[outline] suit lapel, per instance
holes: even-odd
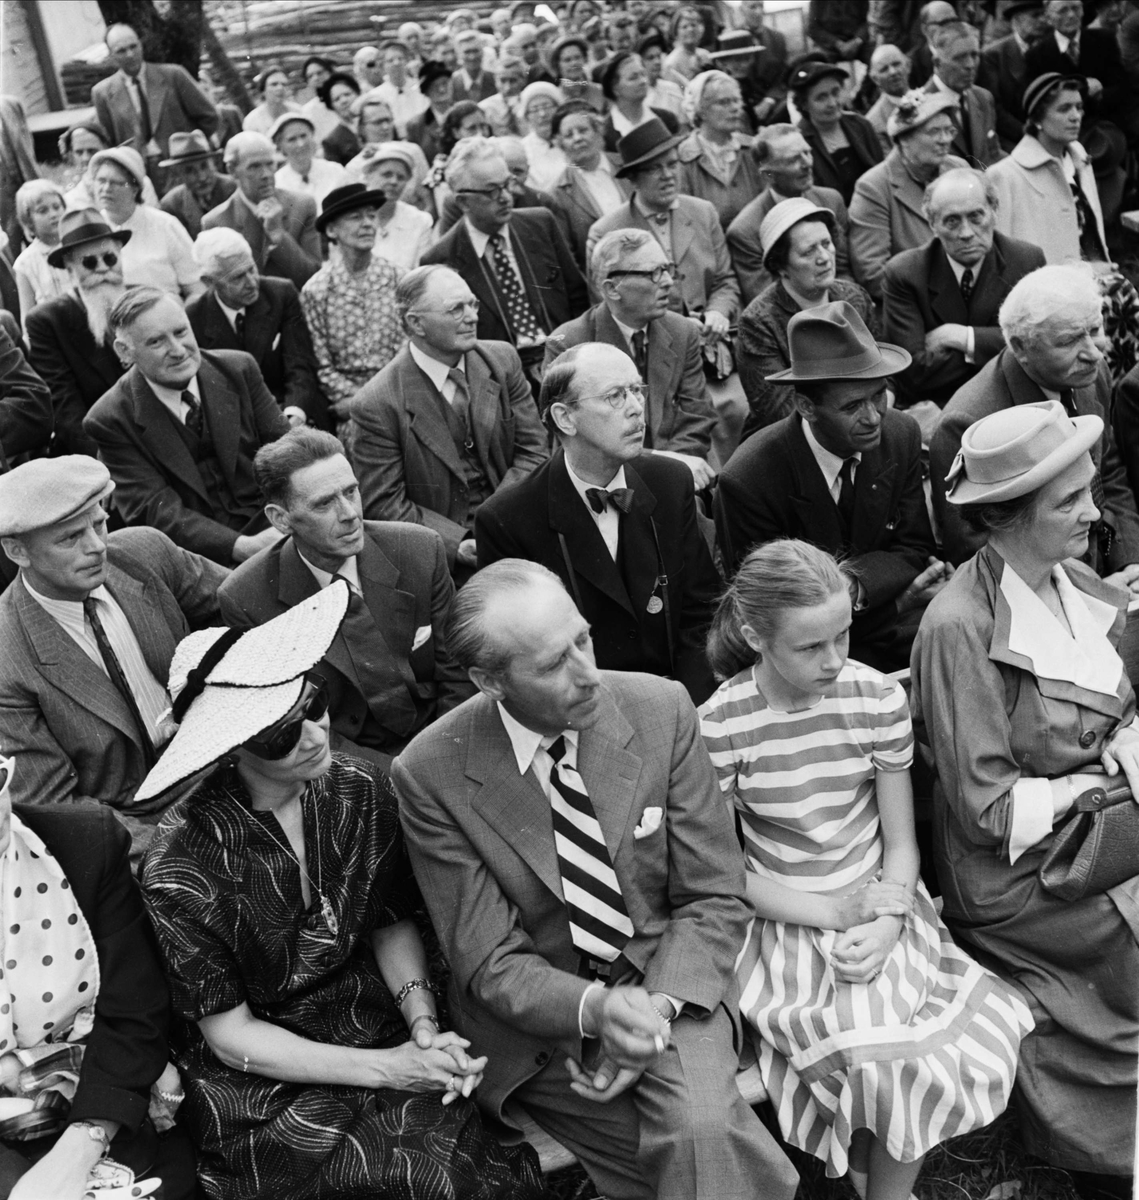
[[[151,453],[163,466],[192,488],[212,507],[213,500],[209,494],[187,446],[175,427],[176,419],[155,395],[137,367],[132,367],[129,379],[132,397],[134,421],[139,430],[140,439],[146,444]]]
[[[279,558],[278,602],[286,609],[291,608],[302,601],[317,594],[320,589],[319,583],[299,556],[294,539],[290,536],[282,547]],[[362,692],[343,634],[338,633],[323,657],[360,691]]]
[[[635,731],[605,690],[603,710],[595,724],[580,733],[577,767],[589,795],[615,869],[621,879],[627,907],[635,890],[632,864],[628,862],[635,842],[632,833],[640,814],[636,801],[637,786],[642,768],[642,759],[626,749]]]
[[[407,658],[396,653],[398,648],[390,643],[385,629],[394,632],[411,627],[414,634],[415,597],[399,588],[400,576],[399,571],[366,531],[363,548],[357,559],[359,577],[365,603],[373,617],[377,637],[382,643],[388,660],[405,683],[413,685],[416,681]]]
[[[168,680],[169,666],[176,647],[176,640],[171,634],[167,621],[155,618],[159,611],[159,603],[152,586],[144,584],[112,565],[108,568],[107,587],[124,612],[138,641],[147,665],[157,680],[165,686]]]
[[[888,512],[897,468],[896,463],[889,460],[880,446],[863,454],[855,478],[855,502],[850,541],[853,546],[871,546],[879,541],[879,532]]]
[[[696,230],[690,217],[685,211],[682,204],[673,210],[672,231],[672,237],[674,260],[678,265],[682,265],[696,237]]]
[[[603,215],[597,208],[591,196],[580,180],[577,168],[571,164],[567,177],[562,189],[569,201],[581,210],[592,221],[596,221]]]
[[[235,330],[231,326],[220,306],[215,293],[211,290],[207,294],[202,303],[205,331],[212,347],[236,350],[245,349],[238,341]]]
[[[825,548],[838,548],[844,540],[836,505],[820,468],[806,440],[800,419],[795,419],[790,430],[789,448],[796,488],[790,498],[799,512],[802,529],[812,531],[812,539]]]
[[[944,249],[939,241],[935,239],[930,244],[931,263],[928,274],[930,305],[938,324],[953,323],[968,324],[968,312],[966,303]]]
[[[889,173],[891,189],[897,202],[925,220],[921,202],[922,196],[921,190],[907,172],[899,153],[896,148],[891,153],[892,160]]]
[[[635,615],[643,613],[663,568],[657,553],[657,538],[653,515],[656,505],[656,496],[631,465],[625,465],[626,484],[634,491],[634,505],[630,512],[622,517],[620,553],[623,557],[629,595]]]
[[[459,480],[465,480],[466,475],[451,434],[439,406],[446,403],[426,374],[416,364],[405,346],[401,353],[407,355],[407,370],[418,384],[419,397],[406,391],[403,400],[408,414],[410,430],[421,444],[441,461]]]
[[[678,360],[672,337],[663,320],[653,320],[648,327],[647,350],[648,361],[649,417],[654,447],[658,444],[665,421],[665,414],[675,389]]]
[[[219,466],[231,485],[234,478],[239,450],[241,399],[230,385],[227,377],[210,362],[204,353],[198,375],[201,400],[208,422],[210,435]]]
[[[490,372],[482,356],[476,350],[466,353],[465,362],[469,399],[468,421],[476,451],[488,474],[492,487],[502,475],[491,462],[490,450],[494,440],[493,436],[500,405],[501,388],[499,383]]]
[[[146,67],[146,93],[150,116],[152,135],[157,141],[157,132],[159,128],[163,109],[166,104],[169,90],[164,73],[155,69],[152,63]]]
[[[1000,303],[1011,289],[1012,283],[1005,278],[1005,261],[994,236],[994,243],[977,272],[974,290],[967,306],[967,317],[964,323],[973,324],[972,315],[974,311],[989,313],[996,311]]]

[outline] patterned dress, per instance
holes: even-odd
[[[852,1132],[864,1127],[876,1135],[896,1161],[912,1161],[940,1142],[989,1123],[1004,1110],[1014,1080],[1019,1043],[1033,1022],[1020,996],[954,946],[920,881],[914,907],[880,975],[865,985],[839,981],[830,961],[839,932],[755,918],[737,964],[742,1010],[753,1030],[761,1071],[786,1141],[824,1161],[831,1177],[845,1173]],[[701,709],[702,731],[722,786],[741,816],[748,870],[797,891],[848,894],[877,877],[884,853],[874,786],[875,771],[905,771],[912,760],[912,733],[905,695],[895,683],[863,665],[849,660],[828,693],[811,709],[787,714],[768,708],[749,668],[722,685]]]
[[[362,761],[337,755],[327,775],[309,785],[302,801],[308,868],[314,883],[313,904],[304,908],[297,865],[274,815],[253,811],[236,771],[224,767],[162,821],[142,869],[143,890],[165,960],[175,1013],[187,1023],[186,1041],[177,1057],[186,1088],[185,1117],[199,1153],[198,1176],[209,1200],[376,1200],[489,1200],[543,1195],[536,1156],[530,1147],[502,1148],[484,1133],[474,1103],[461,1100],[444,1108],[439,1095],[347,1086],[292,1084],[232,1069],[216,1058],[193,1023],[246,1001],[254,1015],[314,1041],[350,1047],[394,1047],[408,1040],[407,1028],[378,970],[368,934],[411,915],[417,893],[403,847],[395,796],[386,778]],[[329,932],[316,891],[323,892],[338,920],[338,933]]]

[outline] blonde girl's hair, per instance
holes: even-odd
[[[747,624],[762,638],[771,638],[775,633],[781,614],[788,609],[817,606],[837,593],[850,590],[850,577],[832,555],[802,540],[779,539],[750,550],[722,594],[707,637],[706,651],[716,678],[722,682],[756,661],[756,651],[748,645],[741,629]]]

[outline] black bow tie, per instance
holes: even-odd
[[[615,488],[609,491],[599,488],[587,488],[585,494],[591,507],[596,514],[600,515],[604,513],[607,503],[611,503],[616,509],[623,513],[627,513],[631,510],[634,499],[634,494],[632,488]]]

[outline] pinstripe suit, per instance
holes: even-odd
[[[118,809],[132,835],[133,853],[142,853],[160,814],[174,797],[162,797],[131,812],[128,806],[146,771],[140,737],[126,704],[109,679],[53,618],[33,599],[19,579],[0,596],[0,750],[17,758],[11,786],[12,801],[33,804],[104,803]],[[229,572],[208,560],[177,548],[165,535],[148,527],[119,530],[109,535],[106,585],[128,618],[150,671],[165,686],[175,646],[192,628],[219,622],[216,590]]]

